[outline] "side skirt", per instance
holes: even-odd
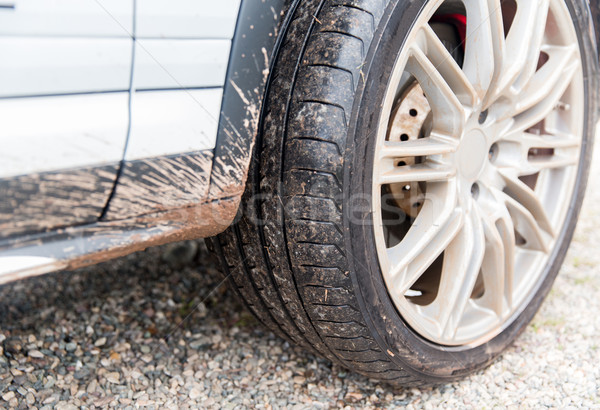
[[[48,234],[33,235],[6,243],[0,250],[0,284],[63,269],[74,269],[122,256],[154,246],[176,241],[212,236],[218,234],[231,224],[236,212],[239,198],[231,197],[163,212],[158,212],[138,217],[109,222],[100,222],[90,225],[60,229]]]

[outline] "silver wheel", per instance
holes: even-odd
[[[442,345],[480,345],[500,333],[525,306],[543,278],[542,273],[564,223],[577,176],[585,110],[582,67],[577,37],[568,9],[562,0],[468,0],[460,1],[430,1],[421,12],[397,60],[382,110],[373,175],[374,231],[379,261],[388,291],[400,315],[421,337]],[[466,14],[464,42],[459,29],[448,30],[444,15]],[[391,223],[386,216],[394,209],[406,218],[400,223]]]

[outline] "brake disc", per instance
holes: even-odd
[[[426,97],[420,85],[416,81],[406,89],[403,95],[399,98],[393,111],[388,134],[388,140],[392,142],[415,140],[425,135],[425,128],[431,109]],[[412,182],[407,184],[390,184],[389,190],[397,206],[407,215],[413,218],[417,216],[422,206],[425,194],[424,189],[418,182]],[[416,157],[403,157],[398,159],[396,166],[411,166],[416,164],[420,159]]]

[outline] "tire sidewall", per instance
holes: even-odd
[[[350,251],[349,265],[356,295],[370,330],[383,351],[387,352],[389,358],[403,368],[419,377],[441,382],[468,374],[490,363],[526,328],[547,295],[561,266],[572,238],[584,194],[591,160],[593,137],[597,116],[598,82],[598,58],[591,30],[592,23],[588,5],[582,0],[565,0],[574,22],[580,45],[583,67],[586,111],[580,164],[574,189],[564,226],[542,275],[528,302],[501,333],[482,345],[449,347],[431,343],[415,333],[401,317],[389,295],[380,269],[375,244],[371,210],[353,206],[354,197],[371,198],[373,161],[379,118],[378,109],[382,104],[395,59],[402,48],[406,38],[422,9],[429,2],[396,0],[391,2],[376,32],[365,62],[363,70],[365,80],[358,89],[349,123],[348,145],[345,156],[344,195],[344,220],[346,246]],[[351,221],[366,221],[360,224]]]

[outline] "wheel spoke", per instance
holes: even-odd
[[[509,90],[517,81],[521,84],[527,84],[536,70],[541,50],[542,41],[545,30],[549,4],[549,0],[522,0],[518,2],[515,16],[506,39],[505,51],[501,71],[498,78],[495,94],[499,95]]]
[[[426,46],[426,53],[428,57],[452,90],[456,95],[459,101],[464,105],[470,107],[474,107],[478,102],[479,98],[477,94],[462,69],[455,60],[430,26],[426,25],[423,30]]]
[[[572,148],[579,147],[582,141],[570,135],[561,135],[535,134],[528,132],[517,132],[501,137],[500,141],[507,141],[521,145],[525,156],[531,148],[553,149],[566,148]]]
[[[506,184],[506,193],[526,208],[538,223],[540,227],[552,237],[555,235],[543,205],[533,190],[523,182],[517,178],[510,177],[506,172],[500,172]]]
[[[525,8],[528,3],[536,4],[537,8],[533,8],[532,12],[536,15],[536,19],[533,24],[535,24],[529,28],[532,34],[529,42],[530,46],[525,60],[525,64],[514,87],[518,90],[522,89],[529,81],[535,73],[537,69],[541,49],[547,22],[549,7],[549,0],[538,0],[537,4],[528,0],[521,0],[518,6],[520,8],[522,3],[525,3]],[[518,42],[518,36],[516,40]]]
[[[516,131],[501,137],[498,141],[502,144],[503,142],[520,145],[520,154],[514,159],[509,159],[507,166],[499,165],[501,173],[506,177],[510,177],[514,182],[518,176],[525,176],[535,174],[546,169],[557,169],[577,165],[579,157],[578,150],[581,144],[581,140],[570,135],[564,134],[555,136],[544,134],[539,135],[523,131]],[[547,155],[529,155],[536,149],[545,149],[560,150],[551,152]]]
[[[501,12],[501,0],[464,0],[467,13],[467,28],[465,50],[465,57],[463,68],[466,76],[481,100],[485,97],[500,66],[504,52],[504,37]]]
[[[444,256],[444,261],[437,299],[423,310],[431,311],[432,316],[438,318],[440,333],[445,339],[454,339],[459,323],[472,292],[483,261],[485,246],[484,232],[479,211],[473,206],[465,221],[464,227],[446,249]]]
[[[382,173],[379,178],[379,183],[382,185],[399,183],[420,182],[446,181],[455,176],[456,172],[455,168],[452,166],[439,164],[432,161],[427,161],[427,162],[411,165],[399,166]]]
[[[542,156],[528,157],[528,151],[524,152],[517,162],[511,163],[510,166],[501,170],[504,174],[514,176],[515,177],[533,175],[547,169],[559,169],[577,165],[578,161],[578,155],[576,151],[571,150]]]
[[[495,225],[484,219],[484,232],[486,241],[485,250],[485,254],[482,265],[481,270],[484,282],[484,293],[485,305],[489,306],[499,317],[502,316],[504,302],[505,282],[505,273],[507,268],[505,265],[505,252],[503,239]]]
[[[457,143],[456,141],[443,138],[427,137],[429,138],[423,138],[401,142],[397,141],[388,141],[384,142],[380,155],[381,159],[389,159],[411,157],[419,157],[448,154],[456,151]]]
[[[551,112],[555,109],[573,78],[579,67],[579,61],[575,59],[565,65],[561,65],[562,69],[557,74],[552,72],[552,65],[546,67],[550,61],[538,72],[530,84],[538,84],[536,77],[540,75],[550,78],[547,83],[539,82],[539,89],[529,88],[523,91],[524,102],[518,103],[516,108],[514,108],[513,113],[516,111],[515,121],[510,132],[519,132],[524,131],[534,126],[549,116]]]
[[[463,131],[466,118],[465,111],[459,99],[437,69],[421,49],[420,47],[415,46],[411,48],[411,53],[406,68],[417,80],[422,88],[432,108],[434,131],[446,136],[459,138]]]
[[[387,250],[388,259],[390,263],[390,275],[393,279],[395,291],[403,295],[444,250],[454,238],[463,225],[462,212],[456,208],[455,183],[450,183],[445,187],[433,192],[433,196],[441,196],[436,201],[426,199],[418,216],[410,230],[399,244]],[[444,209],[436,209],[435,205],[440,203],[441,197],[446,197]]]
[[[481,270],[483,277],[485,291],[479,304],[493,310],[497,316],[502,317],[505,299],[509,309],[512,305],[512,293],[514,277],[514,264],[515,242],[514,227],[511,217],[498,192],[494,190],[487,192],[488,197],[482,201],[482,217],[486,242],[484,259]]]
[[[571,82],[573,75],[578,67],[579,62],[574,58],[578,49],[574,46],[556,46],[544,48],[549,56],[547,63],[537,72],[515,100],[514,115],[521,113],[541,102],[553,93],[555,89],[562,90],[561,95]],[[558,101],[554,99],[553,103],[556,104]]]
[[[513,221],[515,229],[524,239],[525,243],[520,246],[526,249],[548,253],[548,246],[550,238],[550,234],[546,233],[540,226],[530,211],[518,202],[508,195],[504,193],[504,200]]]
[[[578,161],[577,156],[573,154],[569,155],[564,154],[562,155],[555,155],[550,156],[546,157],[532,158],[528,160],[529,167],[522,170],[520,175],[530,175],[541,171],[547,169],[556,169],[568,167],[577,165]]]

